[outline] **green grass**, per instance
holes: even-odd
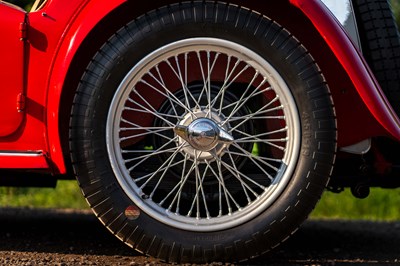
[[[350,189],[346,189],[343,193],[337,194],[327,191],[323,195],[321,201],[317,204],[316,208],[311,215],[311,218],[315,218],[319,219],[328,218],[333,219],[337,218],[344,219],[359,219],[377,221],[389,221],[400,220],[400,189],[386,189],[372,188],[370,196],[365,199],[357,199],[352,196]]]
[[[399,25],[400,28],[400,1],[398,0],[391,0],[391,2],[392,8],[397,20],[397,24]]]
[[[28,188],[0,187],[0,207],[29,207],[52,208],[65,208],[82,209],[89,208],[78,186],[76,181],[58,181],[57,188]]]

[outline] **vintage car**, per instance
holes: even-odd
[[[251,1],[246,0],[178,2],[174,0],[137,1],[129,0],[37,0],[29,12],[5,2],[0,1],[0,74],[2,97],[0,108],[0,186],[54,186],[59,179],[76,179],[88,204],[104,226],[123,242],[142,253],[170,263],[191,263],[244,261],[273,250],[293,234],[310,213],[326,189],[338,192],[349,187],[357,198],[367,197],[371,186],[395,188],[400,186],[400,119],[400,46],[398,30],[388,0],[309,0]]]

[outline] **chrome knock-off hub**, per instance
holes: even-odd
[[[202,111],[195,113],[196,119],[193,119],[193,114],[188,115],[174,128],[174,132],[179,136],[178,144],[182,144],[184,142],[190,144],[183,148],[183,152],[189,155],[191,159],[196,158],[202,160],[213,160],[215,156],[221,156],[223,152],[235,139],[227,132],[227,126],[220,126],[217,124],[223,120],[215,113],[207,115],[212,118],[207,118],[205,112]]]

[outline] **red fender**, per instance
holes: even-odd
[[[400,140],[400,121],[387,100],[372,72],[358,50],[354,45],[337,20],[332,16],[326,6],[320,0],[290,0],[291,3],[300,9],[311,21],[315,27],[326,41],[329,46],[349,76],[363,101],[376,120],[396,139]]]
[[[48,84],[47,107],[47,135],[49,146],[49,155],[54,165],[58,168],[58,172],[62,174],[66,172],[62,149],[60,140],[59,123],[59,110],[62,90],[64,85],[66,76],[71,63],[78,49],[91,30],[108,14],[126,1],[124,0],[102,1],[88,0],[84,1],[64,32],[62,37],[54,53],[51,69],[49,75],[50,79]]]

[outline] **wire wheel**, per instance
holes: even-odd
[[[300,142],[300,128],[299,115],[292,94],[280,74],[266,60],[242,45],[218,38],[188,38],[168,44],[147,55],[132,68],[119,86],[111,103],[106,124],[106,136],[108,155],[116,178],[126,194],[140,209],[158,221],[176,228],[202,232],[208,232],[232,228],[253,218],[268,208],[282,192],[291,178],[298,159]]]

